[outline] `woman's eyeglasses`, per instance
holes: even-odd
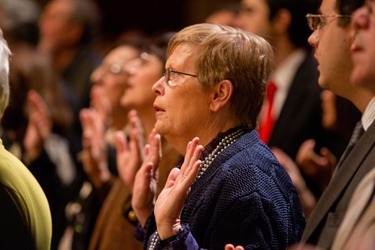
[[[185,75],[193,77],[197,77],[197,76],[192,74],[176,71],[169,68],[167,68],[164,73],[163,75],[168,86],[174,86],[178,85],[172,82],[175,74]]]

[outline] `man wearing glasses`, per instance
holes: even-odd
[[[374,119],[374,92],[354,85],[359,84],[365,85],[365,76],[372,81],[366,82],[369,90],[375,90],[375,80],[373,67],[375,58],[373,40],[375,32],[375,16],[369,4],[356,12],[353,19],[357,30],[353,45],[354,66],[350,54],[352,29],[350,25],[350,18],[353,11],[363,4],[364,0],[323,0],[320,10],[321,14],[307,14],[307,20],[310,28],[314,31],[309,38],[309,42],[314,48],[314,54],[319,64],[319,85],[324,88],[353,102],[363,114],[361,121],[366,131],[360,138],[346,158],[340,160],[333,178],[314,209],[308,221],[301,240],[302,244],[316,245],[321,249],[332,249],[336,250],[349,249],[374,249],[374,205],[373,199],[375,150],[374,146],[375,138],[375,125],[371,123]],[[244,248],[240,246],[235,247],[228,244],[225,250],[243,250]],[[359,208],[360,199],[356,199],[358,194],[362,199],[366,191],[367,197]],[[368,36],[365,44],[365,37],[357,37],[361,35],[366,35],[366,30]],[[366,53],[356,55],[357,50]],[[372,24],[370,20],[370,12],[372,16]],[[370,31],[372,27],[372,35],[368,35]],[[301,247],[297,249],[312,249]],[[358,80],[362,75],[362,81]]]
[[[316,15],[308,14],[307,18],[310,28],[314,31],[309,38],[309,42],[315,49],[315,56],[319,63],[319,69],[320,73],[319,84],[324,88],[332,91],[336,94],[348,99],[354,103],[363,114],[360,122],[364,135],[360,136],[354,146],[348,145],[347,151],[342,157],[336,167],[335,173],[330,183],[311,214],[302,237],[302,242],[319,246],[324,249],[331,248],[333,241],[347,211],[349,202],[355,189],[366,174],[374,167],[375,157],[375,127],[373,123],[375,116],[375,99],[373,98],[375,91],[371,93],[365,89],[350,83],[350,76],[353,66],[350,56],[351,37],[352,31],[350,24],[350,18],[353,11],[361,5],[364,1],[352,0],[323,0],[320,10],[321,14]],[[357,133],[355,129],[352,138]],[[356,73],[356,66],[352,72]],[[374,49],[372,42],[370,47]],[[360,67],[364,66],[363,62]]]

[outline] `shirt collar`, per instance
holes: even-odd
[[[373,122],[375,118],[375,97],[373,97],[368,104],[362,116],[361,120],[364,130],[366,131],[370,126]]]

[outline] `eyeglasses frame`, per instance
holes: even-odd
[[[321,21],[317,24],[319,25],[313,25],[313,22],[310,20],[314,20],[312,19],[315,18],[319,17],[319,20],[321,20],[321,18],[333,17],[334,18],[351,18],[351,15],[332,14],[331,15],[319,14],[313,14],[309,13],[306,15],[307,23],[309,27],[312,31],[323,28],[325,24],[322,27],[321,25]]]
[[[163,74],[163,75],[168,86],[175,86],[174,84],[170,84],[172,83],[170,77],[171,73],[179,74],[193,77],[197,78],[197,75],[192,74],[178,71],[173,70],[169,68],[167,68]]]

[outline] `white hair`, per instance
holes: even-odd
[[[8,105],[10,92],[9,87],[9,57],[11,54],[11,52],[6,41],[3,37],[3,33],[1,29],[0,31],[0,118],[2,117],[7,106]]]

